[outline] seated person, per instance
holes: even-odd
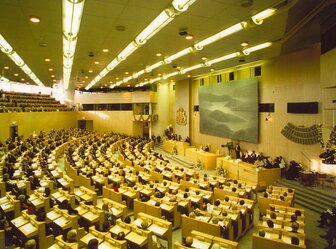
[[[184,246],[192,248],[190,247],[192,247],[193,239],[191,236],[190,236],[186,237],[186,238]]]
[[[35,239],[30,239],[25,243],[24,248],[25,249],[36,249],[37,247],[37,245]]]
[[[329,209],[321,213],[319,223],[318,227],[324,227],[326,225],[331,225],[336,223],[336,207],[335,207],[331,210]]]
[[[77,230],[73,229],[69,231],[68,231],[67,235],[67,239],[66,241],[70,243],[78,242],[77,241]]]
[[[92,238],[88,243],[88,249],[98,249],[99,242],[98,241],[96,238]]]

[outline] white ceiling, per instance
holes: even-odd
[[[165,8],[170,4],[171,0],[86,0],[84,9],[71,78],[71,87],[84,87],[130,42]],[[156,52],[161,51],[165,57],[175,53],[215,33],[241,21],[247,20],[254,14],[282,2],[282,0],[253,0],[254,4],[250,7],[241,7],[241,0],[198,0],[184,13],[176,18],[166,27],[119,65],[94,87],[99,87],[116,82],[116,77],[123,78],[126,71],[134,73],[162,59],[155,56]],[[55,75],[58,83],[62,78],[62,0],[0,0],[0,33],[12,46],[43,83],[47,86],[53,85],[51,74]],[[206,56],[210,59],[241,50],[240,42],[246,40],[252,45],[268,41],[276,40],[284,36],[286,29],[288,12],[284,12],[266,20],[262,25],[239,32],[206,47],[201,51],[183,57],[170,64],[157,68],[150,74],[146,74],[139,77],[139,81],[161,73],[170,73],[174,71],[173,65],[188,67],[202,62],[201,57]],[[23,78],[27,81],[28,77],[4,54],[0,52],[0,74],[14,81]],[[281,46],[276,46],[255,53],[245,58],[247,62],[279,55]],[[191,41],[187,41],[177,33],[184,28],[196,38]],[[213,66],[220,68],[239,64],[238,59],[230,61]],[[41,22],[36,24],[29,22],[30,15],[41,17]],[[192,75],[209,72],[210,68],[203,68],[191,72]],[[116,25],[125,26],[125,31],[116,31]],[[109,48],[109,53],[103,53],[102,48]],[[50,58],[52,62],[45,62],[44,58]],[[94,57],[89,57],[90,52],[94,52]],[[53,68],[54,72],[49,72],[47,68]],[[95,65],[93,61],[99,61],[99,65]],[[19,77],[15,77],[14,73],[19,73]],[[180,74],[179,78],[188,76]],[[91,69],[94,73],[88,73]],[[3,68],[9,66],[8,70]],[[129,83],[134,84],[135,80]],[[82,81],[86,81],[81,86]]]

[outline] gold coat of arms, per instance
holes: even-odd
[[[178,109],[176,113],[176,123],[179,125],[185,125],[183,126],[187,125],[187,118],[186,111],[181,107],[179,108]]]

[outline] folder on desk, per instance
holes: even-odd
[[[28,223],[24,225],[19,228],[19,229],[24,235],[28,237],[33,236],[35,235],[36,234],[34,233],[38,231],[37,227],[36,227],[32,224],[30,223]]]
[[[61,216],[61,214],[56,212],[55,210],[48,212],[46,216],[47,216],[47,218],[51,220],[52,221],[53,221],[59,217]]]
[[[12,222],[11,220],[12,224],[16,226],[17,228],[20,227],[25,224],[29,222],[29,221],[22,216],[21,216],[17,218],[12,220]]]
[[[201,241],[195,238],[193,238],[193,240],[192,247],[202,249],[206,249],[210,248],[210,245],[212,244],[202,241]]]
[[[152,225],[148,227],[148,230],[152,231],[153,233],[157,235],[162,236],[168,231],[168,229],[164,227],[162,227],[156,224],[152,224]]]

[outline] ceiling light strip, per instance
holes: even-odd
[[[245,49],[241,52],[236,52],[226,55],[210,60],[203,64],[198,64],[181,70],[180,72],[181,74],[207,66],[211,66],[213,64],[217,63],[234,58],[240,56],[242,52],[243,53],[247,55],[248,55],[252,52],[253,52],[269,47],[274,43],[271,42],[266,42],[261,44]],[[137,86],[141,86],[158,81],[161,79],[167,79],[176,75],[180,73],[179,72],[175,72],[165,75],[161,78],[162,77],[155,78],[151,80],[143,82],[137,84]],[[247,49],[249,53],[245,53]],[[115,85],[112,87],[111,85],[111,89],[115,87]]]
[[[28,66],[20,56],[14,51],[12,47],[0,33],[0,50],[8,56],[16,65],[20,67],[22,71],[38,85],[42,87],[44,85],[37,77]]]
[[[174,0],[171,2],[171,6],[163,10],[152,22],[135,37],[135,39],[124,48],[113,61],[117,60],[118,62],[114,62],[112,66],[110,66],[111,62],[106,68],[111,72],[120,62],[124,60],[144,44],[152,37],[170,23],[178,13],[186,11],[196,0]],[[88,90],[98,82],[94,80],[84,89]],[[158,65],[160,66],[164,64]]]
[[[80,29],[81,20],[84,6],[85,0],[62,0],[63,18],[63,85],[64,89],[68,89],[70,81],[71,74],[73,63],[76,47],[78,34]]]
[[[173,61],[179,58],[192,52],[195,48],[197,50],[202,50],[206,46],[217,41],[235,33],[244,29],[248,27],[248,21],[242,21],[211,36],[195,44],[193,49],[191,46],[174,54],[150,66],[146,67],[145,71],[150,72],[154,69],[162,65],[171,63]],[[262,24],[262,21],[280,12],[280,8],[279,9],[273,8],[269,8],[263,11],[262,11],[251,17],[252,21],[259,24],[258,25]],[[247,54],[251,49],[244,50]],[[216,62],[212,62],[211,64],[218,63]],[[182,0],[180,2],[188,2]],[[206,64],[210,64],[209,60]],[[285,8],[286,4],[285,6],[281,8]],[[137,75],[138,73],[133,74]],[[227,58],[222,58],[225,59]]]

